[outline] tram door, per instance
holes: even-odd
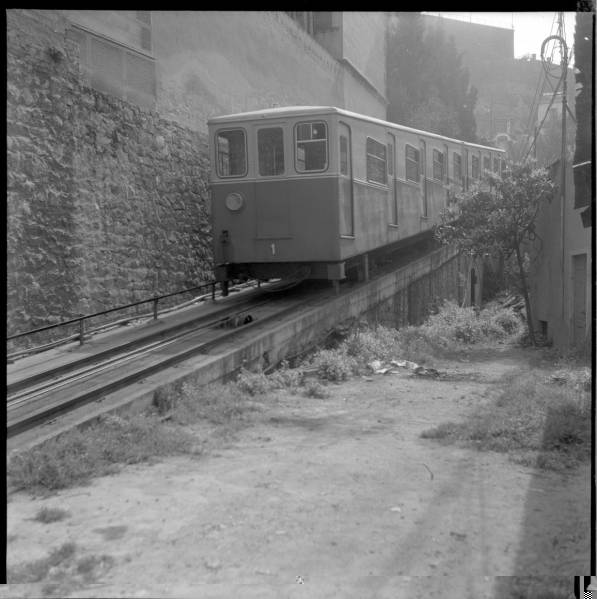
[[[339,150],[339,187],[340,231],[340,236],[354,236],[354,211],[352,163],[351,140],[351,131],[349,126],[343,122],[339,122],[338,130]]]
[[[426,153],[426,143],[424,139],[420,139],[420,161],[421,183],[422,209],[422,214],[424,218],[428,218],[428,208],[427,185],[426,176],[427,172],[426,161],[427,156]]]

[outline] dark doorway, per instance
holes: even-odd
[[[476,291],[477,278],[476,274],[475,269],[471,269],[470,278],[470,305],[475,307],[476,303],[476,296],[475,289]]]

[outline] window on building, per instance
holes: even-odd
[[[489,172],[491,170],[491,166],[490,157],[488,156],[484,156],[483,159],[483,169],[485,172]]]
[[[296,168],[298,172],[321,171],[327,169],[328,164],[327,139],[327,126],[324,121],[298,123],[295,128],[295,150]]]
[[[342,135],[340,137],[340,172],[344,175],[348,175],[348,140],[346,136]]]
[[[459,182],[463,179],[462,167],[462,159],[460,154],[454,152],[453,157],[453,175],[454,181]]]
[[[444,154],[438,150],[434,149],[433,152],[433,178],[442,182],[444,178]]]
[[[335,28],[332,11],[314,11],[313,14],[313,28],[315,34],[322,32],[328,31],[331,29]]]
[[[366,162],[367,180],[373,182],[383,184],[387,183],[387,170],[386,146],[383,144],[371,138],[367,138],[366,145]]]
[[[284,173],[284,156],[283,131],[281,127],[273,127],[269,128],[259,129],[257,134],[258,150],[259,172],[260,176],[274,176]]]
[[[314,13],[311,11],[285,11],[297,24],[311,35],[315,34],[314,33]]]
[[[412,181],[419,182],[420,178],[419,164],[420,158],[419,150],[412,146],[406,144],[405,151],[405,161],[406,179]]]
[[[493,159],[493,172],[498,173],[499,173],[499,158],[496,156],[494,156]]]
[[[473,180],[474,179],[479,179],[479,158],[476,156],[472,156],[472,167],[471,172]]]
[[[98,91],[109,94],[144,107],[153,108],[156,97],[156,86],[155,63],[153,58],[135,49],[112,41],[107,38],[73,26],[68,32],[68,38],[76,43],[79,49],[80,73],[89,85]],[[142,27],[136,43],[137,47],[149,51],[151,47],[151,30],[147,27]]]
[[[246,135],[243,129],[219,130],[216,135],[217,169],[219,177],[238,177],[246,175],[247,170],[246,149]]]

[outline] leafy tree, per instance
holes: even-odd
[[[530,163],[522,165],[517,165],[505,172],[502,178],[492,175],[488,175],[488,185],[474,189],[460,195],[455,209],[443,213],[440,225],[436,229],[436,237],[443,243],[456,245],[460,250],[473,256],[492,256],[507,263],[515,260],[513,269],[517,276],[519,287],[524,297],[530,341],[535,345],[535,340],[526,272],[527,268],[525,252],[525,244],[535,238],[535,224],[540,207],[552,198],[555,188],[545,169],[539,169]]]
[[[447,39],[442,26],[426,28],[419,13],[398,13],[390,29],[388,42],[387,65],[388,94],[389,98],[388,117],[390,121],[469,141],[476,141],[474,111],[477,98],[477,90],[469,85],[469,72],[462,65],[461,56],[456,48],[453,38]]]

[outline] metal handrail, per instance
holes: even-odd
[[[158,314],[158,304],[159,300],[189,292],[211,287],[211,292],[212,300],[215,300],[215,293],[216,281],[211,282],[179,291],[152,297],[148,299],[135,302],[125,305],[82,316],[55,324],[49,325],[21,333],[15,334],[7,337],[7,341],[19,338],[66,325],[79,323],[80,329],[79,334],[74,336],[79,338],[80,344],[84,344],[84,324],[85,320],[98,316],[133,307],[147,303],[153,302],[153,318],[157,320]],[[32,349],[26,351],[31,351]]]

